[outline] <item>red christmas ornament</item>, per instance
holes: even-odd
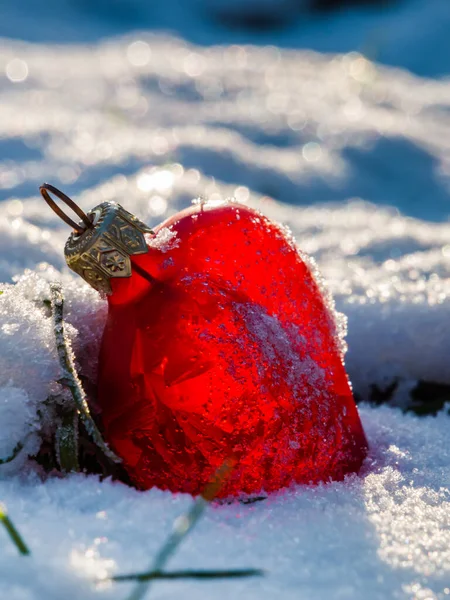
[[[366,455],[367,444],[338,347],[334,321],[309,267],[285,231],[254,210],[231,202],[217,207],[201,203],[170,218],[144,239],[145,226],[119,206],[105,203],[87,215],[93,225],[72,235],[65,250],[69,264],[98,289],[110,288],[108,316],[103,338],[99,366],[98,393],[105,438],[122,459],[134,484],[143,490],[152,487],[199,494],[218,468],[230,457],[236,466],[218,494],[223,497],[274,491],[292,484],[343,479],[344,474],[357,471]]]

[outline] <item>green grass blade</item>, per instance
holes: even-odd
[[[11,520],[8,515],[5,507],[0,504],[0,519],[11,539],[17,548],[20,554],[25,555],[29,555],[30,551],[16,528]]]
[[[174,522],[172,532],[157,554],[148,572],[149,573],[161,572],[169,559],[174,553],[186,536],[190,533],[201,517],[208,503],[214,499],[228,477],[234,465],[234,461],[228,458],[216,472],[200,496],[196,498],[190,509],[183,515],[177,518]],[[151,581],[151,580],[140,581],[135,589],[130,596],[128,600],[142,600],[149,589]]]
[[[128,581],[170,580],[185,579],[196,579],[205,580],[231,578],[237,578],[261,576],[265,573],[259,569],[249,569],[215,570],[184,570],[169,572],[156,571],[143,573],[129,574],[115,576],[110,579],[113,581],[119,582]]]
[[[10,462],[16,458],[16,457],[22,449],[23,447],[23,443],[19,442],[14,448],[10,456],[6,458],[2,459],[0,459],[0,465],[6,464]]]
[[[78,411],[70,406],[64,413],[60,424],[56,432],[55,439],[55,445],[56,455],[59,465],[61,471],[65,473],[75,472],[79,472],[78,449]]]

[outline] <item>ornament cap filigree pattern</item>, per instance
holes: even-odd
[[[98,291],[107,294],[111,293],[111,278],[123,278],[130,277],[132,273],[130,255],[143,254],[148,250],[144,234],[153,233],[150,228],[118,204],[110,202],[103,202],[87,214],[92,223],[91,227],[86,229],[80,234],[77,230],[71,234],[65,246],[65,255],[68,266]]]

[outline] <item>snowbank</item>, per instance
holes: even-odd
[[[386,408],[373,409],[363,408],[362,415],[372,450],[363,476],[315,488],[296,488],[251,505],[212,505],[170,564],[170,568],[205,568],[260,567],[267,571],[263,578],[240,581],[207,583],[187,582],[154,584],[153,597],[166,598],[181,595],[186,598],[196,598],[204,594],[218,599],[244,596],[251,599],[343,598],[377,600],[388,598],[445,598],[448,592],[450,566],[449,493],[450,477],[447,415],[423,419]],[[28,558],[18,557],[14,547],[4,541],[1,546],[0,589],[2,597],[42,599],[68,597],[75,599],[126,597],[129,583],[95,587],[91,581],[111,574],[145,570],[170,530],[173,520],[190,505],[190,497],[154,490],[142,494],[123,485],[97,481],[95,477],[72,476],[65,480],[54,479],[42,484],[34,479],[9,479],[1,483],[2,498],[11,507],[11,514],[34,553]]]

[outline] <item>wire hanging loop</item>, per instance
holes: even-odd
[[[53,211],[66,223],[71,227],[80,235],[85,232],[86,228],[92,228],[92,223],[88,216],[85,213],[74,201],[61,191],[52,185],[44,182],[39,188],[41,195]],[[51,197],[49,191],[53,194],[68,206],[79,216],[85,227],[78,223],[76,223],[67,215],[62,210]]]

